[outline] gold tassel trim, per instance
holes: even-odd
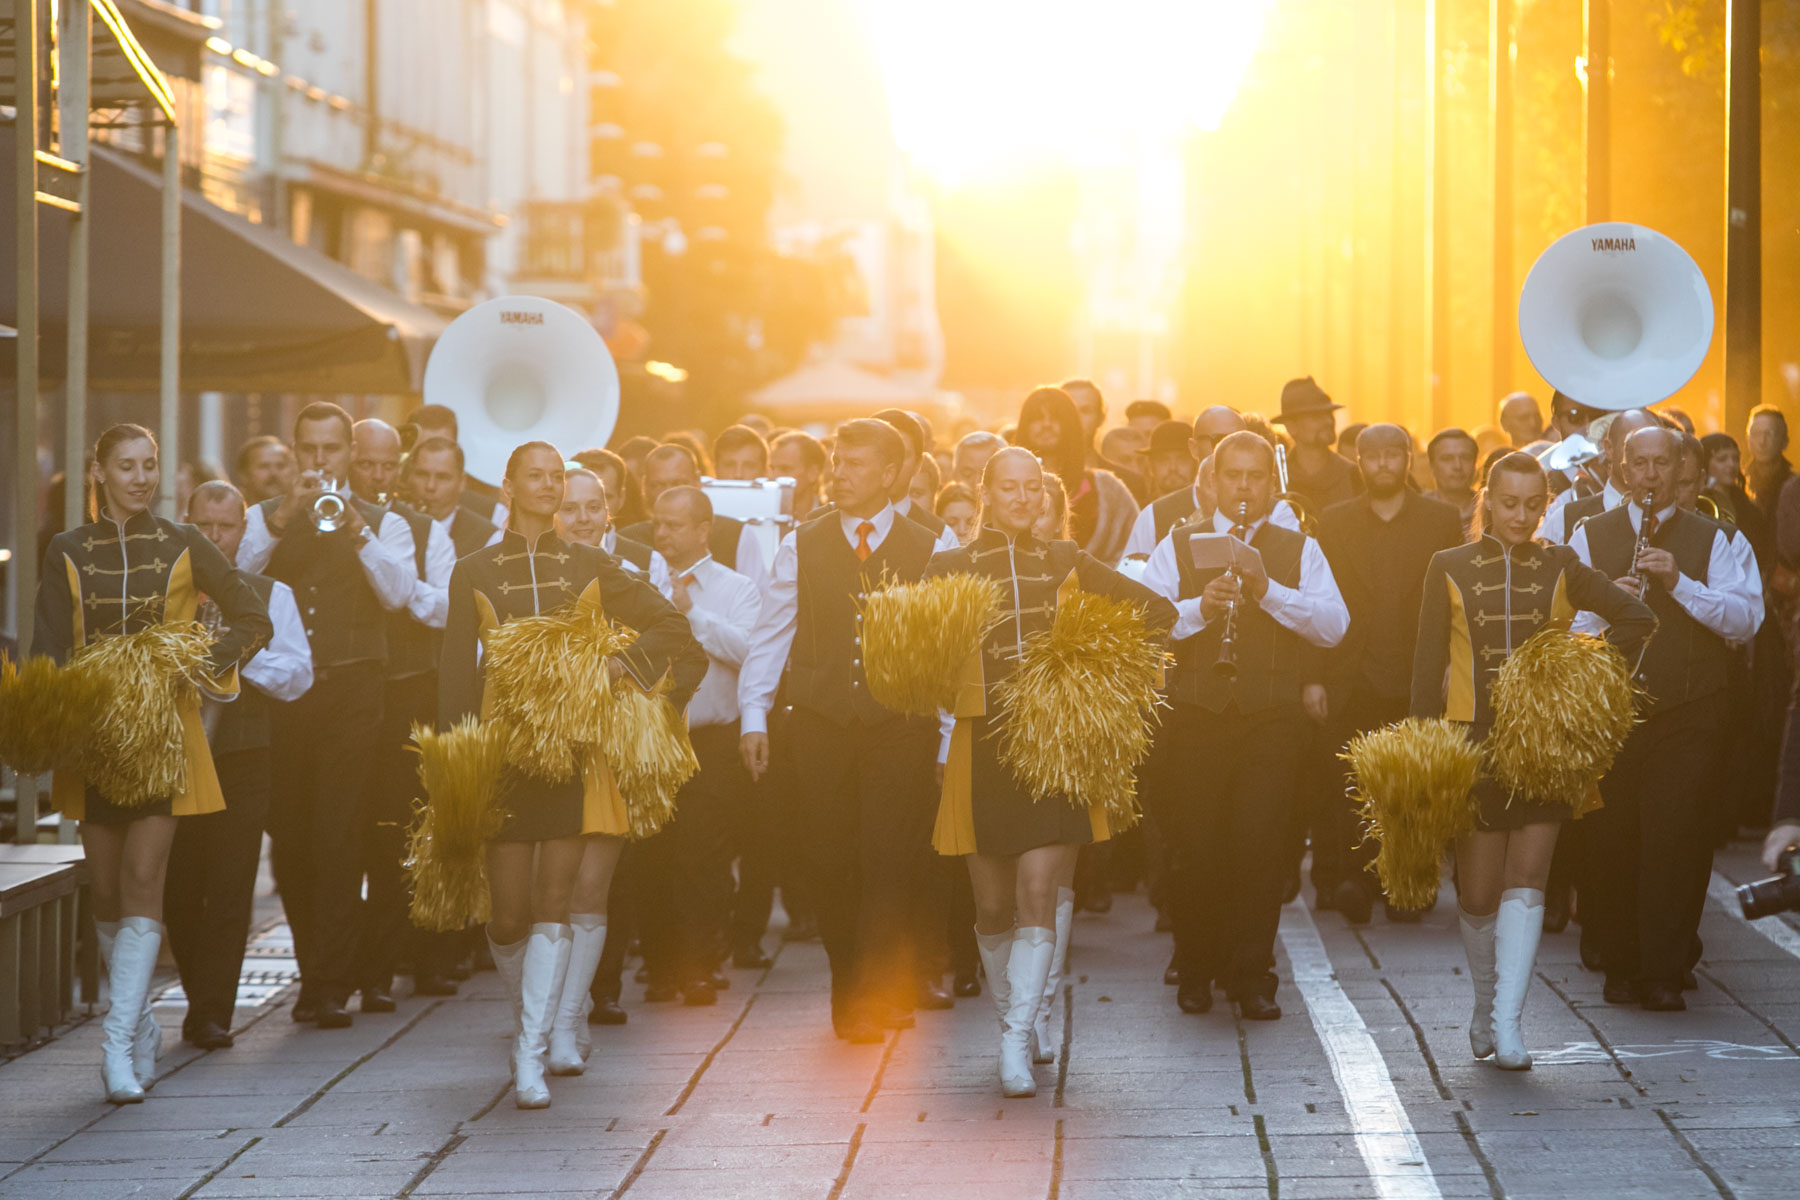
[[[409,837],[406,867],[412,882],[411,922],[433,931],[457,931],[471,922],[487,922],[491,909],[485,862],[486,844],[500,831],[506,815],[499,796],[505,761],[506,736],[502,730],[467,716],[447,732],[440,734],[415,723],[411,735],[419,761],[418,773],[426,796]]]
[[[1636,721],[1637,689],[1622,653],[1602,638],[1553,627],[1538,632],[1517,649],[1500,668],[1491,693],[1495,721],[1486,744],[1493,776],[1513,797],[1578,810],[1591,789],[1609,769]]]
[[[1149,750],[1159,697],[1157,690],[1167,656],[1159,640],[1148,632],[1139,606],[1079,591],[1058,605],[1051,629],[1028,637],[1017,670],[995,688],[1000,707],[998,759],[1034,799],[1061,798],[1079,808],[1103,807],[1114,833],[1128,828],[1140,818],[1134,772]]]
[[[1379,843],[1375,866],[1388,899],[1399,909],[1429,908],[1437,896],[1445,844],[1474,830],[1476,812],[1473,790],[1480,775],[1482,752],[1457,725],[1442,719],[1410,718],[1352,739],[1339,757],[1351,764],[1355,779],[1352,799],[1359,804],[1368,837]]]
[[[889,710],[910,716],[935,718],[940,710],[953,711],[960,674],[970,656],[980,651],[983,638],[996,622],[1001,598],[1000,587],[993,579],[959,572],[907,584],[889,582],[868,594],[863,609],[861,656],[870,696]]]
[[[194,679],[206,672],[212,639],[203,626],[194,622],[160,624],[128,635],[98,638],[74,653],[70,666],[99,680],[105,698],[80,764],[88,783],[115,805],[130,808],[182,794],[187,788],[186,755],[180,707],[199,697]]]
[[[551,784],[566,781],[575,775],[583,748],[593,745],[614,700],[606,660],[631,645],[636,635],[609,621],[595,604],[578,602],[548,614],[511,620],[488,632],[484,645],[484,676],[491,700],[489,720],[507,731],[507,761],[529,776]]]
[[[60,667],[48,657],[36,656],[16,665],[11,658],[0,659],[0,760],[21,775],[37,776],[75,765],[101,718],[108,699],[101,681],[89,671]]]

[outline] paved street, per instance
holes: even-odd
[[[554,1081],[550,1111],[517,1112],[507,1092],[503,998],[487,972],[450,1000],[403,1000],[395,1016],[358,1017],[350,1032],[323,1032],[287,1021],[287,991],[258,1009],[233,1050],[200,1055],[175,1043],[180,1005],[158,1006],[173,1047],[145,1104],[115,1109],[100,1100],[96,1020],[0,1068],[0,1195],[16,1198],[534,1196],[918,1198],[1404,1197],[1794,1197],[1800,1183],[1800,932],[1782,924],[1765,937],[1716,901],[1703,926],[1707,954],[1686,1015],[1604,1006],[1600,979],[1578,967],[1575,932],[1547,938],[1526,1015],[1538,1068],[1513,1076],[1470,1061],[1463,1026],[1469,998],[1448,893],[1425,925],[1347,928],[1338,916],[1288,909],[1282,931],[1283,1020],[1239,1024],[1222,1003],[1207,1017],[1182,1016],[1159,978],[1168,949],[1141,897],[1120,896],[1111,914],[1079,917],[1059,1064],[1041,1069],[1036,1099],[1005,1102],[995,1083],[993,1014],[986,997],[920,1019],[880,1047],[847,1047],[828,1036],[825,959],[817,943],[788,943],[766,973],[739,972],[715,1009],[629,1003],[630,1025],[598,1030],[586,1077]],[[1716,888],[1760,875],[1743,845],[1720,857]]]

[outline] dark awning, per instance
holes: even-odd
[[[182,258],[182,391],[388,394],[419,391],[427,353],[446,322],[428,309],[414,305],[327,257],[186,192],[183,197]],[[98,391],[156,391],[159,374],[161,178],[119,154],[96,146],[93,150],[91,193],[90,387]],[[40,210],[39,285],[43,378],[52,383],[63,375],[67,282],[65,213]],[[0,322],[17,324],[13,240],[0,238]],[[12,228],[15,189],[0,186],[0,228]],[[13,129],[0,127],[0,165],[12,163]],[[0,343],[0,378],[10,377],[14,357],[11,343]]]

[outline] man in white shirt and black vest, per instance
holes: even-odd
[[[291,588],[264,576],[246,573],[245,578],[267,606],[274,631],[270,640],[240,671],[243,686],[234,702],[203,701],[202,717],[225,805],[224,811],[183,818],[177,825],[165,878],[164,909],[168,940],[189,1006],[183,1022],[183,1040],[208,1051],[233,1046],[231,1027],[252,912],[255,886],[269,806],[271,722],[280,720],[286,703],[303,695],[312,683],[312,657]],[[187,517],[229,560],[234,559],[245,528],[245,500],[232,484],[216,480],[200,484],[190,498]],[[198,610],[202,624],[212,624],[218,608],[207,599]]]
[[[1178,1000],[1184,1012],[1206,1012],[1212,1007],[1212,984],[1219,983],[1247,1019],[1278,1019],[1273,947],[1288,870],[1287,847],[1294,818],[1299,757],[1308,719],[1324,716],[1321,652],[1343,639],[1349,616],[1327,561],[1316,540],[1268,521],[1276,481],[1273,449],[1264,439],[1248,431],[1228,435],[1213,452],[1218,508],[1209,523],[1178,527],[1156,547],[1143,582],[1176,604],[1179,616],[1172,632],[1177,662],[1167,688],[1173,711],[1164,718],[1176,762],[1170,763],[1157,819],[1185,864],[1171,902],[1180,955]],[[1258,551],[1261,571],[1247,568],[1242,580],[1217,568],[1197,568],[1190,539],[1204,533],[1228,534]],[[1226,624],[1232,625],[1234,675],[1218,670]]]
[[[739,749],[738,677],[761,606],[756,589],[744,576],[717,563],[707,551],[713,506],[698,488],[679,487],[661,493],[653,510],[656,550],[670,565],[669,599],[683,614],[709,658],[708,671],[688,705],[687,718],[699,770],[677,794],[675,817],[653,837],[632,847],[640,875],[640,933],[650,980],[646,999],[672,1000],[678,990],[688,1006],[713,1004],[720,983],[730,984],[717,972],[724,956],[732,902],[731,860],[749,784]]]
[[[889,501],[906,456],[901,436],[885,422],[857,419],[838,428],[830,482],[834,510],[783,537],[739,682],[743,757],[753,777],[761,778],[770,766],[767,720],[786,669],[785,697],[794,707],[786,728],[796,766],[795,828],[798,854],[831,966],[833,1030],[854,1043],[880,1042],[884,1028],[910,1025],[917,980],[915,949],[921,876],[933,818],[937,723],[896,715],[868,694],[861,659],[861,602],[885,575],[907,583],[921,578],[936,541],[924,527],[899,516]]]
[[[402,490],[411,506],[426,515],[451,541],[457,559],[484,547],[496,534],[496,525],[459,502],[466,488],[465,456],[459,444],[447,438],[434,436],[420,440],[407,456],[403,467]]]
[[[1658,426],[1637,430],[1625,442],[1624,470],[1630,502],[1583,522],[1569,542],[1576,555],[1649,604],[1659,623],[1638,664],[1638,679],[1647,696],[1638,723],[1600,786],[1604,807],[1582,818],[1583,878],[1581,901],[1584,928],[1606,974],[1605,997],[1611,1003],[1638,1002],[1651,1011],[1684,1010],[1683,986],[1699,955],[1698,927],[1707,894],[1713,843],[1709,821],[1714,768],[1728,710],[1723,700],[1733,648],[1751,640],[1764,617],[1760,577],[1730,546],[1730,534],[1717,522],[1677,505],[1681,434]],[[1576,630],[1595,632],[1602,626],[1585,612],[1576,621]]]
[[[322,1028],[346,1028],[352,1021],[345,1004],[353,988],[361,902],[363,806],[367,778],[379,746],[389,614],[406,608],[417,578],[414,536],[403,518],[340,490],[342,526],[321,531],[315,505],[327,479],[342,489],[352,464],[352,420],[338,405],[320,401],[300,410],[293,443],[302,473],[293,490],[250,509],[236,565],[288,584],[295,593],[312,651],[315,683],[273,730],[270,826],[276,882],[291,926],[303,987],[291,1013],[296,1021],[317,1021]]]

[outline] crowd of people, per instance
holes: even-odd
[[[1713,847],[1778,810],[1768,854],[1800,836],[1800,738],[1787,736],[1790,609],[1800,586],[1800,508],[1779,410],[1756,409],[1742,448],[1670,407],[1603,414],[1557,393],[1548,414],[1524,392],[1501,400],[1493,427],[1423,431],[1351,422],[1316,380],[1291,380],[1266,414],[1214,404],[1187,422],[1156,401],[1130,403],[1113,424],[1100,388],[1080,378],[1030,392],[1008,425],[942,437],[922,415],[892,409],[845,422],[824,439],[750,414],[710,438],[687,430],[600,447],[517,446],[501,481],[469,479],[454,412],[426,404],[396,427],[320,402],[301,409],[288,440],[262,435],[242,446],[230,481],[186,467],[179,523],[150,512],[162,464],[148,430],[117,425],[94,447],[91,524],[48,538],[34,650],[63,660],[91,639],[196,619],[216,633],[183,794],[125,807],[68,771],[55,780],[61,810],[81,819],[111,995],[102,1073],[112,1101],[142,1100],[160,1040],[146,994],[165,931],[189,1001],[185,1040],[227,1048],[264,830],[302,981],[290,1016],[328,1030],[394,1007],[397,976],[417,995],[452,995],[473,969],[493,967],[512,998],[515,1101],[548,1105],[547,1075],[580,1074],[593,1046],[589,1027],[625,1023],[620,992],[634,951],[646,1001],[712,1005],[738,969],[764,969],[776,893],[790,939],[818,938],[830,959],[832,1032],[860,1044],[987,990],[998,1012],[1003,1091],[1032,1095],[1032,1066],[1053,1059],[1051,1021],[1076,909],[1105,910],[1113,889],[1145,883],[1174,951],[1164,977],[1183,1013],[1206,1014],[1221,992],[1245,1019],[1279,1019],[1275,931],[1310,854],[1311,903],[1354,924],[1421,919],[1384,896],[1339,752],[1351,738],[1410,716],[1445,717],[1485,736],[1495,672],[1531,634],[1556,623],[1604,635],[1628,655],[1645,696],[1642,719],[1582,816],[1481,784],[1476,831],[1455,845],[1456,905],[1475,992],[1470,1047],[1506,1069],[1530,1066],[1519,1019],[1540,934],[1579,921],[1583,963],[1604,974],[1608,1002],[1679,1011],[1691,986]],[[632,841],[602,765],[515,788],[486,860],[492,915],[484,928],[429,932],[410,923],[407,843],[421,797],[409,731],[486,713],[483,647],[499,627],[585,599],[639,635],[607,669],[684,711],[698,768],[658,833]],[[1163,713],[1137,779],[1144,820],[1132,828],[1021,788],[993,751],[998,689],[1073,589],[1132,603],[1171,653]],[[862,659],[864,607],[873,584],[961,573],[999,581],[1002,617],[982,642],[980,685],[937,720],[891,712],[870,694]],[[777,541],[712,507],[708,481],[792,479],[792,518]],[[1256,554],[1199,566],[1220,535]]]

